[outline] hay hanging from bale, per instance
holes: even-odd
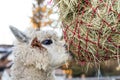
[[[77,60],[82,62],[85,61],[85,62],[102,61],[110,59],[119,59],[120,57],[120,0],[58,0],[58,6],[60,10],[60,17],[63,23],[64,31],[64,37],[69,46],[70,51],[72,51],[75,55]]]

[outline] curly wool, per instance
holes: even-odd
[[[29,29],[28,33],[26,30],[27,37],[28,36],[30,38],[29,42],[25,42],[16,41],[13,53],[15,57],[14,59],[14,63],[11,69],[11,80],[56,80],[54,79],[54,75],[53,73],[55,69],[63,64],[67,61],[71,59],[70,55],[67,52],[64,46],[63,45],[65,44],[63,40],[62,42],[54,30],[50,30],[44,31],[46,30],[40,30],[38,31],[33,29]],[[53,40],[53,43],[50,45],[43,45],[41,44],[45,49],[40,48],[36,47],[34,47],[31,45],[33,41],[36,37],[40,43],[44,40],[49,39]]]

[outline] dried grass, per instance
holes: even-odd
[[[110,59],[119,59],[120,55],[120,0],[59,0],[58,3],[57,3],[60,10],[61,19],[64,24],[64,30],[65,38],[67,42],[69,45],[70,49],[75,55],[77,59],[77,60],[84,61],[102,61]]]

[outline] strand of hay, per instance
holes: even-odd
[[[77,60],[82,61],[88,62],[91,61],[102,61],[110,59],[119,59],[120,55],[120,0],[59,0],[58,2],[58,6],[60,10],[61,19],[64,25],[64,34],[65,39],[67,42],[71,51],[74,53],[77,59]]]

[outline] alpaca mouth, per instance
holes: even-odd
[[[73,60],[75,56],[72,52],[73,51],[69,51],[70,56],[70,60]]]
[[[69,62],[74,59],[74,54],[70,51],[66,51],[66,52],[68,55],[68,60],[65,62]]]
[[[53,68],[58,68],[64,65],[66,65],[67,68],[69,66],[69,62],[72,60],[70,59],[67,60],[59,64],[51,65]]]

